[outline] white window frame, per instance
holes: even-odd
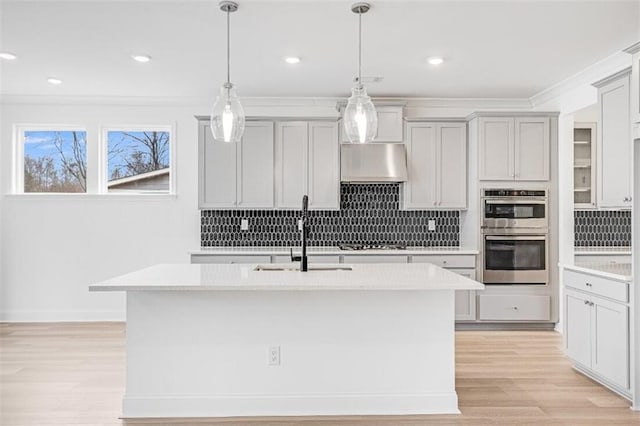
[[[176,138],[175,125],[160,125],[156,124],[142,125],[137,125],[125,124],[123,125],[105,125],[100,127],[100,135],[98,163],[98,193],[112,196],[151,195],[175,195],[177,186],[176,171]],[[123,132],[148,132],[152,131],[165,132],[169,132],[169,191],[147,190],[128,190],[124,192],[108,193],[108,131]]]
[[[89,178],[87,175],[87,190],[83,193],[57,192],[24,192],[24,146],[25,132],[34,131],[79,131],[84,132],[86,136],[85,140],[86,148],[87,174],[89,174],[89,133],[87,126],[77,125],[47,124],[19,124],[13,126],[13,173],[12,194],[19,194],[45,196],[65,195],[78,196],[89,194],[88,184]]]

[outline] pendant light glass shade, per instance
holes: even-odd
[[[362,69],[361,65],[362,61],[362,14],[369,12],[370,4],[361,2],[352,5],[351,10],[358,15],[358,75],[355,81],[351,96],[348,100],[343,116],[343,122],[345,133],[351,143],[365,143],[373,141],[377,135],[377,130],[378,122],[376,110],[362,83]]]
[[[227,80],[221,88],[219,96],[217,97],[212,109],[210,119],[210,125],[213,137],[217,141],[230,143],[231,142],[240,142],[244,132],[245,126],[245,114],[242,106],[237,96],[234,85],[230,81],[230,13],[234,12],[238,10],[238,3],[228,0],[224,0],[219,3],[220,10],[226,13],[227,27]]]
[[[233,85],[229,83],[225,83],[221,88],[220,93],[212,107],[210,124],[213,136],[216,141],[227,142],[240,142],[245,128],[245,114],[242,106],[240,103]]]
[[[371,99],[367,94],[364,86],[357,84],[352,88],[352,94],[345,109],[343,119],[345,133],[351,143],[365,143],[373,141],[377,135],[378,120],[376,111]]]

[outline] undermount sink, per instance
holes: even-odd
[[[267,264],[264,265],[257,265],[254,269],[254,271],[300,271],[299,265],[289,265]],[[308,271],[351,271],[352,267],[348,266],[326,265],[308,265]]]

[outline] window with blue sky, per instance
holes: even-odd
[[[23,144],[24,162],[24,193],[50,192],[71,193],[86,193],[87,160],[86,151],[86,131],[76,130],[35,130],[24,132]]]
[[[170,133],[166,131],[134,131],[108,130],[107,135],[107,176],[109,192],[132,191],[169,191],[170,185]]]

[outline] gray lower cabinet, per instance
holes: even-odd
[[[493,295],[485,294],[478,297],[478,302],[479,312],[478,319],[484,321],[507,321],[511,322],[530,321],[549,321],[551,317],[551,297],[544,295],[521,295],[517,294]]]
[[[572,359],[579,370],[624,396],[630,396],[630,334],[628,298],[628,283],[570,270],[565,270],[563,274],[565,289],[564,295],[565,325],[565,350],[568,357]]]
[[[475,264],[476,260],[474,255],[414,255],[412,258],[412,263],[431,263],[471,279],[476,280]],[[473,290],[462,290],[456,291],[455,298],[455,317],[456,321],[472,321],[476,320],[476,292]]]

